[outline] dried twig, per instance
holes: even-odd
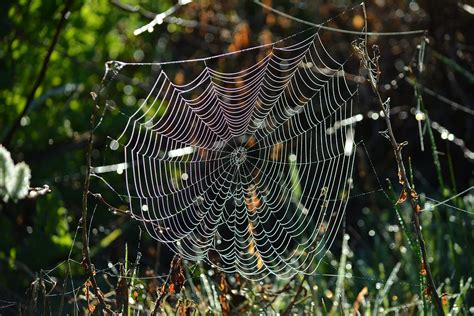
[[[156,22],[156,17],[162,18],[162,21],[167,23],[180,25],[180,26],[192,28],[199,28],[206,32],[217,34],[222,30],[222,27],[218,27],[200,22],[196,20],[187,19],[180,17],[176,17],[172,15],[175,11],[170,13],[167,11],[161,14],[158,14],[147,10],[138,5],[132,5],[124,3],[119,0],[110,0],[110,3],[114,5],[118,8],[124,11],[132,13],[136,13],[142,16],[142,17]],[[187,4],[183,2],[180,6]],[[146,25],[149,26],[149,24]]]
[[[407,142],[398,143],[394,135],[390,119],[390,98],[384,101],[379,91],[378,82],[380,74],[380,69],[378,60],[380,55],[378,46],[374,45],[373,50],[374,54],[371,59],[367,47],[367,33],[364,41],[356,42],[352,46],[360,59],[363,67],[368,71],[368,80],[372,89],[376,96],[379,105],[384,114],[387,130],[381,133],[386,138],[390,141],[393,149],[397,165],[398,171],[399,182],[402,186],[402,192],[397,203],[403,203],[408,199],[413,212],[412,217],[413,227],[418,240],[421,253],[421,274],[426,276],[428,282],[427,287],[427,292],[432,298],[436,310],[439,315],[444,315],[442,304],[436,289],[429,263],[427,254],[426,245],[421,230],[419,215],[421,209],[416,191],[412,188],[407,175],[403,160],[402,151]],[[365,6],[363,6],[365,17],[365,21],[367,21]],[[364,29],[367,31],[367,24]]]
[[[127,277],[128,271],[125,270],[124,265],[120,262],[119,268],[119,272],[120,272],[118,281],[115,289],[116,303],[116,310],[123,313],[123,314],[127,312],[129,304],[128,306],[129,291],[128,289],[129,285],[127,281]]]
[[[185,280],[182,258],[177,254],[173,258],[170,268],[169,274],[165,282],[161,287],[157,298],[155,302],[155,306],[150,316],[154,316],[158,315],[159,309],[162,301],[166,294],[172,295],[175,293],[180,292],[184,284]]]
[[[89,194],[95,198],[100,202],[106,206],[109,210],[110,211],[114,212],[114,214],[129,215],[131,214],[130,210],[124,210],[113,206],[105,200],[101,194],[100,193],[96,193],[88,192]]]
[[[35,199],[39,197],[47,194],[51,192],[51,190],[49,186],[45,184],[41,187],[30,187],[28,190],[28,194],[26,198],[29,199]]]
[[[98,110],[98,105],[94,102],[94,107],[90,119],[91,131],[89,135],[88,147],[86,153],[86,172],[85,176],[82,200],[82,212],[80,221],[82,232],[82,238],[83,246],[82,253],[83,257],[82,261],[82,265],[91,283],[93,289],[96,295],[100,305],[108,314],[115,314],[110,308],[110,306],[106,303],[103,295],[99,288],[95,278],[95,269],[91,261],[89,246],[89,241],[87,221],[88,205],[88,199],[90,183],[92,160],[93,138],[93,130],[96,123]],[[108,67],[101,84],[103,85],[109,70]],[[95,102],[96,95],[95,93],[91,93]]]

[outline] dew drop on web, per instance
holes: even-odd
[[[119,144],[116,140],[112,140],[110,143],[110,149],[113,150],[117,150],[119,148]]]

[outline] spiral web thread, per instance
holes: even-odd
[[[282,278],[289,278],[300,272],[313,273],[334,241],[343,218],[351,188],[355,148],[353,126],[358,117],[352,115],[353,98],[358,88],[347,81],[344,66],[349,59],[338,61],[323,43],[320,27],[314,27],[296,35],[304,38],[288,45],[288,38],[259,48],[266,48],[265,55],[249,67],[231,72],[221,72],[208,65],[216,60],[230,57],[225,55],[184,62],[203,63],[203,69],[191,82],[181,85],[173,83],[162,68],[164,63],[145,64],[113,62],[108,65],[118,72],[127,67],[158,67],[156,78],[147,96],[125,122],[121,134],[111,138],[110,149],[121,152],[125,161],[117,166],[125,181],[130,210],[133,218],[141,222],[152,237],[166,244],[185,259],[215,264],[226,273],[238,272],[249,279],[262,279],[270,273]]]

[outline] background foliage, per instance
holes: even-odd
[[[32,199],[0,202],[0,313],[32,313],[84,311],[97,303],[87,284],[81,265],[81,239],[75,237],[80,216],[83,181],[86,169],[84,157],[90,131],[89,119],[94,105],[90,92],[99,90],[105,62],[111,60],[146,62],[176,60],[208,56],[273,41],[303,29],[303,25],[272,13],[249,1],[196,1],[185,5],[152,31],[134,37],[133,31],[149,22],[154,13],[163,12],[177,3],[170,1],[73,1],[44,74],[30,104],[27,98],[34,86],[68,1],[21,0],[0,3],[0,138],[16,162],[24,161],[31,167],[31,186],[49,185],[52,193]],[[399,193],[395,164],[390,146],[377,132],[385,129],[384,122],[373,118],[378,109],[369,87],[362,83],[357,111],[368,117],[357,125],[357,137],[363,140],[369,155],[360,151],[356,165],[355,193],[370,192],[378,188],[370,164],[372,160],[382,185],[393,198],[390,202],[381,194],[370,194],[350,204],[344,232],[351,238],[341,237],[318,274],[307,278],[299,277],[289,282],[250,283],[235,276],[223,276],[209,267],[184,262],[185,288],[180,294],[169,293],[162,305],[170,314],[187,308],[216,314],[225,313],[227,301],[232,312],[269,313],[273,311],[306,313],[399,312],[408,314],[432,310],[429,303],[423,308],[424,296],[418,258],[408,241],[412,237],[409,208],[399,207],[400,219],[393,207]],[[421,36],[371,37],[371,42],[380,45],[383,94],[392,99],[394,129],[399,139],[409,141],[404,156],[410,157],[413,178],[417,191],[438,200],[444,200],[473,185],[473,115],[474,56],[473,7],[458,1],[414,1],[376,0],[367,2],[369,28],[373,31],[397,31],[426,28],[429,41],[425,51],[425,70],[420,78],[416,70]],[[115,215],[93,200],[90,245],[102,290],[112,306],[135,313],[139,310],[152,310],[172,257],[168,250],[139,232],[139,225],[126,217]],[[449,204],[469,213],[441,205],[421,217],[435,280],[444,296],[446,311],[465,314],[474,312],[472,288],[474,231],[473,226],[474,198],[471,192],[453,200]],[[342,1],[265,1],[274,7],[307,21],[322,22],[357,3]],[[97,134],[92,154],[94,161],[103,161],[102,149],[107,139]],[[360,15],[356,12],[336,27],[361,29]],[[421,151],[416,109],[419,105],[424,113],[423,130],[425,150]],[[143,91],[125,91],[120,97],[126,105]],[[176,72],[174,81],[192,78],[193,69],[187,73]],[[118,130],[110,121],[103,128],[111,134]],[[115,288],[128,290],[122,302]],[[418,92],[414,91],[413,80],[421,84]],[[119,286],[121,277],[129,282],[125,287]],[[386,178],[394,184],[391,190]]]

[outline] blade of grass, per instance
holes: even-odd
[[[376,299],[374,305],[374,314],[378,314],[379,305],[381,304],[382,300],[383,299],[387,297],[387,295],[391,288],[394,283],[401,266],[401,262],[398,262],[393,269],[390,274],[384,286],[377,294]]]
[[[336,284],[334,299],[333,305],[331,309],[331,313],[336,313],[338,305],[342,305],[343,301],[344,287],[345,273],[347,257],[350,251],[348,244],[348,240],[350,239],[349,235],[345,234],[343,238],[343,241],[341,253],[338,270]]]
[[[441,54],[434,50],[432,52],[433,57],[434,57],[442,62],[456,72],[462,75],[472,84],[474,84],[474,74],[469,71],[461,66],[455,61]]]
[[[455,315],[459,313],[461,311],[459,310],[463,305],[463,300],[466,298],[468,290],[471,288],[472,278],[473,277],[469,277],[465,284],[462,279],[460,285],[460,292],[458,296],[455,301],[451,310],[451,314]],[[457,308],[457,311],[455,311],[455,308]]]
[[[427,110],[424,104],[423,98],[419,90],[418,82],[414,76],[412,79],[414,83],[414,91],[417,102],[421,111],[424,115],[425,124],[428,134],[431,146],[431,150],[436,173],[438,182],[443,196],[447,195],[445,184],[443,178],[441,168],[441,164],[438,155],[438,151],[434,136],[432,130],[430,118]]]

